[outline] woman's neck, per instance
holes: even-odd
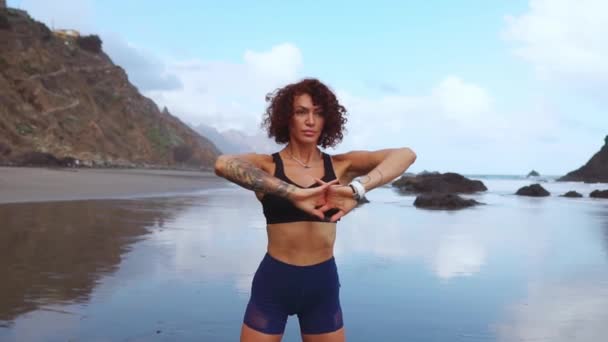
[[[321,155],[320,151],[316,145],[302,145],[294,144],[290,142],[285,148],[285,150],[291,157],[295,158],[304,163],[309,164],[321,159]]]

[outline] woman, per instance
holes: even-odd
[[[288,315],[298,314],[303,342],[344,341],[345,336],[339,299],[340,284],[333,254],[337,221],[352,210],[365,193],[400,176],[417,158],[410,148],[388,149],[376,151],[357,151],[331,156],[321,151],[319,147],[332,147],[341,141],[346,120],[346,110],[327,86],[315,79],[305,79],[297,83],[288,85],[267,96],[268,107],[265,114],[264,125],[277,143],[288,144],[280,151],[271,155],[255,154],[221,155],[214,166],[216,174],[254,192],[262,204],[267,223],[268,249],[253,279],[251,297],[247,306],[241,332],[241,341],[281,341]]]

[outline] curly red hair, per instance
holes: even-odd
[[[333,92],[324,84],[318,80],[313,78],[308,78],[295,83],[277,89],[273,92],[266,95],[266,101],[268,105],[263,118],[262,127],[266,129],[269,137],[274,138],[277,143],[284,144],[289,142],[289,123],[293,113],[293,102],[296,96],[307,94],[311,97],[314,105],[321,107],[323,116],[325,120],[324,126],[318,142],[323,148],[336,146],[343,138],[343,134],[346,130],[345,128],[347,111],[345,107],[341,105]]]

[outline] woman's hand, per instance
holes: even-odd
[[[326,189],[325,203],[319,210],[324,213],[329,210],[334,209],[338,209],[338,212],[333,215],[330,219],[330,222],[335,222],[349,212],[355,207],[357,206],[357,202],[353,196],[353,190],[351,187],[342,185],[331,185]],[[324,185],[328,185],[334,182],[325,183],[320,180],[316,180]]]
[[[322,210],[326,204],[326,192],[330,187],[338,182],[337,179],[333,181],[325,183],[319,179],[315,179],[317,183],[321,183],[321,186],[313,188],[299,188],[294,192],[290,194],[289,198],[296,207],[302,210],[323,220],[325,220],[325,212],[329,209]]]

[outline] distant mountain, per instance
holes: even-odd
[[[564,176],[558,179],[558,181],[581,181],[590,183],[595,182],[604,182],[608,183],[608,136],[606,136],[603,147],[583,166],[576,170],[571,172]]]
[[[279,151],[282,147],[274,142],[274,140],[268,138],[262,131],[254,135],[250,135],[238,130],[229,130],[222,132],[220,132],[213,127],[203,124],[199,124],[195,129],[198,133],[207,137],[217,146],[222,153],[229,154],[249,153],[253,152],[257,153],[270,154]]]
[[[283,147],[275,143],[274,140],[269,139],[265,134],[261,132],[254,135],[249,135],[241,131],[236,130],[232,129],[221,133],[228,140],[234,144],[239,146],[243,152],[252,152],[270,154],[278,151]]]
[[[233,143],[223,136],[218,130],[211,126],[203,124],[200,124],[194,128],[198,133],[206,137],[223,153],[227,154],[231,154],[242,153],[244,148]]]
[[[73,30],[50,31],[47,26],[33,19],[23,10],[0,8],[0,164],[19,165],[42,164],[63,159],[77,160],[85,165],[103,166],[211,167],[220,151],[207,139],[201,136],[171,114],[166,108],[161,111],[153,101],[141,95],[129,81],[126,72],[119,66],[115,65],[102,49],[102,41],[96,35],[84,36]]]

